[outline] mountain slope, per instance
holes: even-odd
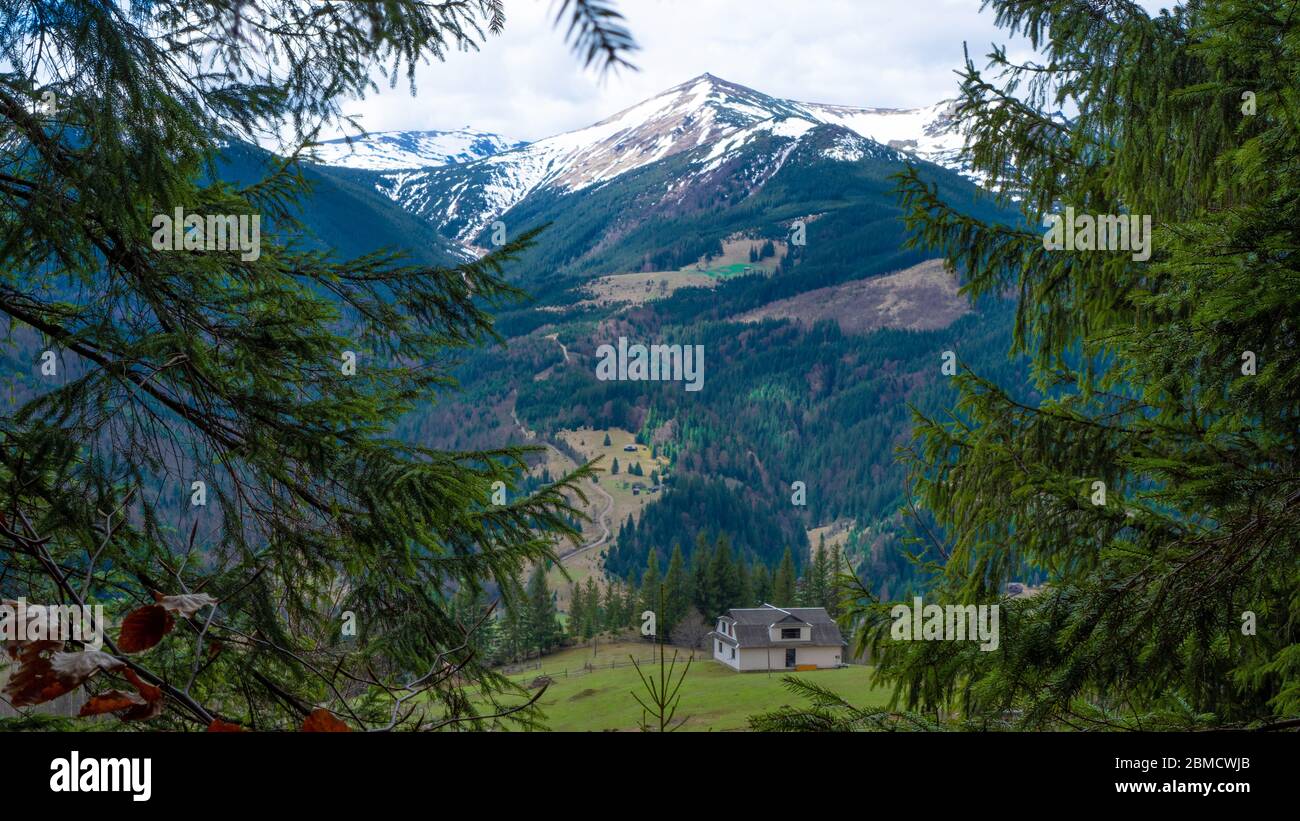
[[[949,169],[964,172],[968,169],[959,157],[964,144],[964,137],[952,115],[953,101],[943,101],[930,106],[913,109],[863,108],[812,103],[793,103],[803,115],[823,123],[843,126],[862,136]]]
[[[465,253],[458,245],[442,237],[431,225],[375,191],[367,177],[358,177],[344,169],[306,165],[301,170],[311,188],[310,195],[300,200],[294,214],[303,224],[306,235],[303,239],[308,246],[331,251],[340,257],[356,257],[384,248],[404,250],[412,261],[436,265],[451,265],[465,260]],[[272,167],[274,156],[260,148],[243,143],[235,143],[226,147],[217,158],[217,174],[228,182],[247,185],[265,177]]]
[[[526,141],[515,141],[494,133],[484,132],[466,127],[455,131],[400,131],[376,133],[349,140],[345,138],[323,141],[315,150],[319,163],[323,165],[378,171],[390,171],[469,162],[526,145]]]
[[[912,330],[931,330],[947,327],[971,310],[968,300],[959,293],[957,279],[945,269],[940,260],[928,260],[909,268],[889,274],[851,281],[801,293],[793,297],[775,301],[736,317],[741,322],[760,322],[767,319],[789,319],[809,327],[824,320],[833,320],[845,334],[863,334],[882,328],[898,328]]]
[[[734,132],[715,143],[675,155],[627,173],[610,182],[577,191],[542,188],[500,216],[505,223],[518,229],[544,224],[551,225],[513,272],[523,284],[554,304],[565,305],[565,296],[545,284],[571,282],[618,273],[680,270],[722,253],[722,241],[786,240],[795,221],[804,222],[806,245],[794,248],[787,268],[801,265],[800,276],[757,281],[745,286],[754,292],[745,309],[804,290],[907,267],[926,259],[924,252],[901,248],[905,237],[891,177],[908,163],[908,156],[842,128],[792,116],[768,119]],[[977,187],[955,173],[927,164],[921,173],[953,201],[976,213],[989,216],[989,204],[980,200]]]
[[[429,220],[445,235],[467,243],[507,211],[542,190],[571,192],[606,183],[620,176],[684,152],[725,142],[766,121],[837,126],[925,161],[960,170],[961,136],[951,118],[948,103],[912,110],[849,107],[785,100],[706,74],[679,85],[586,128],[561,134],[475,160],[451,164],[438,160],[418,169],[393,166],[413,162],[421,152],[413,148],[391,149],[380,135],[362,141],[365,160],[348,161],[351,166],[382,170],[374,181],[377,188],[409,211]],[[377,158],[393,152],[392,166]]]
[[[739,557],[772,566],[789,545],[802,562],[810,526],[841,519],[856,522],[854,562],[869,576],[895,588],[918,580],[902,552],[899,518],[906,478],[893,456],[911,428],[910,406],[933,410],[950,399],[950,383],[938,375],[939,354],[952,349],[982,373],[1024,383],[1017,365],[1005,359],[1010,322],[1005,305],[966,306],[944,273],[910,271],[935,253],[908,247],[892,176],[919,158],[920,172],[953,206],[986,220],[999,218],[994,206],[962,173],[924,160],[923,154],[953,163],[953,138],[945,107],[910,113],[791,102],[704,75],[592,126],[473,161],[430,168],[339,173],[361,184],[366,181],[463,245],[487,245],[493,220],[503,220],[509,236],[543,223],[550,226],[510,270],[510,276],[537,297],[532,305],[500,311],[498,325],[509,348],[468,352],[456,373],[463,393],[412,414],[402,435],[440,446],[490,446],[520,440],[522,427],[542,442],[583,427],[629,429],[673,459],[673,480],[634,524],[622,522],[604,566],[618,577],[643,569],[651,548],[663,555],[679,540],[689,556],[698,532],[726,530]],[[688,393],[675,385],[596,379],[596,348],[619,339],[703,345],[708,368],[702,391]],[[689,287],[630,303],[594,305],[582,288],[595,277],[632,272],[669,275],[682,269],[714,278],[711,288]],[[733,260],[749,246],[775,248],[758,275],[707,273],[712,259]],[[790,504],[792,481],[809,488],[807,505]],[[791,242],[793,223],[804,223],[806,244]]]
[[[410,211],[428,219],[445,234],[467,242],[499,216],[541,188],[575,192],[688,150],[712,143],[740,129],[773,117],[797,115],[794,105],[705,74],[583,129],[546,138],[520,148],[463,165],[381,175],[378,188]]]

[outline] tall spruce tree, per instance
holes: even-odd
[[[706,580],[706,593],[703,604],[709,609],[703,611],[710,622],[728,608],[738,606],[739,582],[736,564],[733,558],[729,539],[724,533],[720,533],[715,544],[707,569]]]
[[[0,166],[0,313],[5,337],[21,360],[54,354],[61,377],[33,384],[28,398],[0,423],[0,585],[32,600],[103,604],[112,623],[151,607],[171,608],[192,629],[108,632],[110,661],[162,690],[153,724],[177,729],[207,726],[216,719],[267,729],[298,727],[313,705],[324,705],[359,727],[431,728],[474,719],[479,709],[463,692],[467,686],[487,695],[513,686],[484,667],[468,636],[480,622],[456,618],[444,590],[511,589],[511,574],[553,556],[554,535],[576,537],[570,500],[582,471],[508,505],[491,504],[493,482],[516,486],[527,449],[448,454],[394,439],[394,425],[407,410],[454,386],[448,374],[456,350],[497,340],[489,309],[523,296],[503,280],[503,266],[529,245],[528,232],[475,262],[450,270],[412,264],[397,251],[348,260],[305,249],[292,214],[306,187],[296,162],[320,129],[340,124],[343,102],[373,89],[375,72],[412,79],[418,63],[477,46],[505,24],[500,1],[344,3],[303,0],[68,0],[54,3],[6,3],[0,10]],[[262,219],[259,253],[157,249],[158,218],[176,212]],[[587,63],[620,64],[632,41],[604,0],[564,0],[573,46]],[[237,185],[216,179],[215,159],[225,145],[278,140],[283,155],[266,178]],[[393,716],[392,696],[412,680],[442,706]],[[43,701],[52,689],[23,690],[14,676],[7,694],[16,704]],[[355,640],[339,641],[343,611],[361,626]],[[342,690],[368,685],[374,696],[343,701]],[[199,591],[195,598],[154,600]]]
[[[585,601],[584,620],[582,626],[582,639],[591,640],[600,630],[601,618],[600,593],[594,576],[589,576],[585,584]]]
[[[567,626],[569,635],[577,639],[583,638],[583,626],[587,619],[588,607],[585,588],[581,583],[575,583],[570,586],[570,602]]]
[[[918,244],[941,248],[973,297],[1017,296],[1013,353],[1028,356],[1039,398],[1029,400],[964,368],[953,380],[960,398],[947,418],[916,417],[916,438],[907,456],[917,508],[939,526],[918,522],[918,536],[942,565],[932,601],[1001,605],[1000,647],[983,653],[975,641],[891,641],[890,602],[860,604],[858,645],[869,646],[904,709],[957,709],[968,726],[1000,726],[1013,714],[1019,727],[1096,729],[1285,726],[1300,718],[1300,346],[1300,253],[1300,16],[1294,3],[1229,0],[1186,3],[1152,18],[1134,3],[993,0],[998,22],[1042,49],[1043,61],[1018,66],[997,48],[985,72],[968,60],[955,115],[971,133],[966,159],[1023,213],[1027,225],[987,224],[956,213],[912,171],[900,183]],[[1131,217],[1128,241],[1114,250],[1061,250],[1044,229],[1046,215],[1068,215]],[[1047,582],[1038,595],[1000,600],[1003,586],[1028,568],[1041,568]],[[1153,225],[1149,260],[1133,238],[1147,216]],[[1072,106],[1078,111],[1067,120],[1044,113]]]
[[[660,572],[658,551],[652,548],[647,557],[647,566],[641,578],[639,609],[636,615],[639,619],[640,612],[651,611],[656,612],[656,620],[659,621],[661,606],[660,598],[662,593],[660,586]]]
[[[771,570],[764,564],[759,562],[753,574],[754,602],[756,606],[772,601],[773,595],[773,582]]]
[[[736,564],[736,573],[737,577],[736,588],[736,598],[734,606],[747,608],[754,606],[754,589],[752,576],[749,563],[746,558],[741,557]]]
[[[797,573],[794,562],[791,548],[787,546],[774,576],[772,587],[772,604],[781,607],[789,607],[797,605]]]
[[[708,572],[713,553],[712,544],[706,531],[701,531],[697,536],[691,559],[691,580],[692,602],[695,608],[702,613],[707,613],[706,607],[712,606],[708,603],[709,589],[709,577]],[[718,614],[714,613],[705,618],[714,618]]]
[[[622,618],[623,600],[619,585],[616,580],[611,580],[604,590],[604,604],[601,610],[601,617],[600,628],[602,632],[619,630],[624,626]]]
[[[526,592],[526,627],[529,647],[545,654],[559,644],[562,636],[555,599],[547,581],[546,566],[540,562],[531,573]]]
[[[665,634],[671,634],[672,629],[677,625],[690,609],[692,603],[690,591],[690,584],[680,543],[675,542],[665,577],[665,600],[660,623]]]

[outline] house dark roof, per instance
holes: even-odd
[[[721,617],[734,623],[735,638],[714,632],[714,636],[727,643],[747,647],[832,646],[842,646],[846,644],[841,635],[837,625],[824,608],[777,608],[771,605],[765,605],[760,608],[731,609]],[[811,641],[770,640],[769,627],[778,623],[784,625],[810,624],[811,628]]]

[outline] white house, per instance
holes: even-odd
[[[738,671],[812,669],[833,668],[843,665],[843,649],[846,645],[835,622],[823,608],[779,608],[769,604],[759,608],[738,608],[729,610],[718,618],[716,629],[708,635],[712,643],[714,659]]]

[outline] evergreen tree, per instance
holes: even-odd
[[[641,598],[638,583],[638,574],[634,571],[629,571],[625,580],[624,593],[621,602],[621,619],[620,628],[638,627],[640,623],[640,612],[638,608]]]
[[[774,576],[772,594],[773,599],[771,603],[779,607],[788,607],[797,605],[796,587],[797,575],[791,549],[787,547],[784,553],[780,564]]]
[[[512,578],[503,590],[504,610],[501,619],[500,635],[503,655],[507,659],[513,661],[522,658],[527,652],[531,645],[527,602],[517,578]]]
[[[719,533],[712,559],[709,565],[707,578],[708,592],[707,604],[713,609],[706,612],[706,618],[713,619],[729,608],[739,606],[740,582],[736,563],[733,558],[729,539],[725,533]]]
[[[501,638],[498,620],[488,615],[489,606],[483,591],[467,585],[457,590],[452,599],[451,606],[451,616],[465,630],[470,649],[480,658],[493,659],[499,655]],[[474,625],[479,625],[476,629],[472,629]]]
[[[773,596],[773,580],[771,570],[765,565],[759,562],[753,574],[754,598],[754,605],[759,606],[772,600]]]
[[[547,582],[545,565],[539,563],[534,569],[530,577],[527,589],[526,630],[529,645],[541,653],[549,652],[561,641],[562,631],[558,621],[556,602]]]
[[[735,607],[754,607],[754,587],[749,563],[743,556],[737,564],[737,594]]]
[[[585,584],[585,617],[582,627],[582,637],[586,640],[592,639],[601,628],[601,613],[600,594],[594,576],[589,576]]]
[[[601,632],[614,631],[622,627],[623,600],[619,585],[616,580],[612,580],[605,588],[605,597],[602,611]]]
[[[617,475],[620,471],[620,464],[616,456],[613,460],[611,468],[611,475]]]
[[[489,0],[455,3],[171,0],[167,3],[70,1],[4,6],[4,69],[0,77],[0,311],[7,338],[33,339],[56,351],[69,375],[0,415],[0,575],[35,601],[104,604],[113,624],[154,595],[201,590],[213,599],[194,618],[209,636],[251,636],[196,664],[189,630],[176,629],[129,664],[158,687],[167,708],[148,721],[157,729],[203,729],[217,716],[266,730],[301,726],[301,704],[337,704],[338,688],[365,687],[373,696],[348,703],[347,723],[386,728],[407,672],[419,670],[435,708],[404,713],[403,728],[436,714],[446,720],[467,719],[468,691],[491,699],[509,684],[487,669],[441,591],[501,586],[525,565],[552,559],[555,534],[575,537],[564,492],[586,469],[506,507],[489,504],[495,481],[516,487],[530,449],[447,453],[399,441],[395,429],[408,411],[453,387],[448,366],[462,351],[497,338],[488,309],[522,298],[502,269],[533,241],[530,233],[456,269],[433,268],[387,250],[356,259],[313,249],[296,217],[306,185],[298,160],[319,131],[343,126],[347,102],[372,90],[377,69],[393,78],[449,51],[471,50],[505,24],[501,3]],[[159,222],[181,209],[211,227],[219,215],[261,224],[260,244],[237,252],[155,248],[171,236]],[[631,43],[617,18],[593,13],[598,0],[573,0],[572,43],[587,62],[618,64]],[[276,144],[265,173],[235,184],[214,177],[223,150],[262,157],[251,141]],[[358,639],[337,643],[339,595],[363,627]],[[44,88],[54,96],[51,110],[34,110]],[[48,700],[47,690],[20,694],[19,702]],[[193,493],[206,496],[204,505],[176,504]],[[110,636],[105,652],[127,655]]]
[[[838,619],[842,612],[841,602],[843,594],[842,584],[840,578],[846,572],[841,547],[837,544],[833,550],[829,568],[829,582],[827,592],[828,600],[826,606],[829,615],[834,619]]]
[[[672,628],[676,626],[692,606],[690,584],[680,543],[675,543],[673,549],[665,577],[665,594],[664,611],[660,620],[660,624],[665,634],[671,634]]]
[[[585,589],[581,583],[576,583],[571,586],[569,615],[567,627],[569,635],[577,639],[582,639],[583,625],[587,618],[587,612],[588,608]]]
[[[612,444],[611,439],[608,433],[606,433],[603,440],[603,445],[606,447],[610,447]]]
[[[1013,354],[1027,354],[1041,398],[1030,401],[968,369],[954,377],[958,412],[941,419],[918,415],[908,464],[919,510],[938,525],[917,522],[917,536],[948,558],[931,598],[961,604],[998,604],[1003,587],[1030,567],[1051,568],[1051,581],[1039,595],[1003,600],[999,650],[983,653],[975,643],[889,641],[888,604],[861,604],[859,646],[875,646],[882,678],[895,682],[909,708],[956,708],[966,721],[1000,717],[1014,703],[1026,728],[1203,727],[1278,723],[1300,716],[1300,569],[1300,358],[1295,355],[1296,318],[1300,316],[1300,123],[1293,100],[1300,71],[1300,18],[1292,4],[1236,0],[1188,3],[1152,19],[1136,4],[1063,3],[1052,0],[992,0],[999,22],[1045,50],[1042,59],[1018,66],[1000,49],[991,56],[992,77],[968,61],[955,115],[968,131],[970,166],[1022,209],[1025,225],[987,223],[956,212],[912,170],[899,180],[918,244],[941,249],[974,297],[1019,293]],[[1068,207],[1083,215],[1127,215],[1152,221],[1148,258],[1131,231],[1127,250],[1091,252],[1060,247],[1045,229],[1045,215],[1064,215]],[[1068,122],[1043,113],[1067,98],[1079,108]]]
[[[706,620],[714,618],[719,614],[714,613],[710,615],[706,608],[711,606],[708,600],[709,594],[709,566],[713,553],[712,545],[707,532],[702,530],[697,536],[695,545],[691,558],[691,582],[692,604],[695,608],[705,615]]]
[[[647,610],[656,612],[656,621],[660,621],[662,616],[659,598],[661,594],[660,585],[660,573],[658,552],[652,548],[647,560],[647,566],[642,576],[640,588],[640,601],[638,614]]]
[[[809,606],[818,607],[827,607],[831,582],[830,573],[830,559],[824,536],[820,539],[814,560],[805,571],[808,577],[808,596]]]

